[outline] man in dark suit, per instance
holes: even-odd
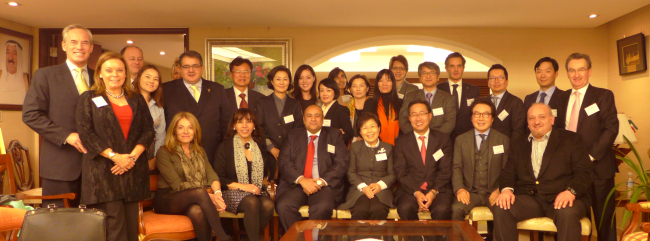
[[[409,133],[413,131],[408,114],[408,104],[415,100],[425,100],[430,104],[433,116],[429,126],[431,129],[436,130],[448,135],[452,132],[456,123],[456,104],[453,97],[449,93],[437,90],[436,84],[439,78],[440,70],[439,66],[432,62],[424,62],[418,66],[418,73],[420,80],[423,85],[423,89],[414,91],[407,93],[399,113],[399,119],[400,131],[405,134]]]
[[[346,145],[343,140],[340,130],[322,126],[323,116],[322,110],[319,106],[311,105],[305,109],[303,120],[305,127],[290,130],[287,139],[282,147],[278,161],[280,180],[277,190],[276,209],[281,223],[286,230],[296,222],[302,220],[299,208],[304,205],[309,205],[309,219],[316,220],[323,220],[330,219],[336,205],[342,203],[345,196],[343,188],[343,181],[348,169],[349,153]]]
[[[62,47],[66,53],[67,59],[65,63],[40,69],[35,72],[32,84],[26,94],[23,106],[23,122],[44,138],[41,146],[40,159],[40,175],[43,179],[42,184],[42,195],[54,195],[66,193],[75,193],[79,196],[81,185],[80,181],[82,156],[86,151],[79,138],[77,131],[75,115],[79,95],[88,90],[93,84],[94,71],[88,68],[87,63],[93,48],[92,35],[89,30],[79,25],[69,25],[63,31]],[[43,200],[43,206],[53,203],[59,207],[63,207],[63,200]],[[71,206],[76,206],[79,202],[79,198],[72,200]]]
[[[226,96],[223,86],[217,83],[203,79],[201,76],[204,69],[202,57],[198,52],[191,50],[182,54],[179,58],[181,65],[181,73],[182,79],[174,80],[163,84],[163,95],[165,102],[163,107],[165,111],[166,126],[170,126],[170,123],[175,115],[179,112],[189,112],[196,116],[201,127],[202,141],[202,145],[213,167],[215,163],[214,158],[217,148],[222,140],[232,113],[229,102]]]
[[[589,78],[592,74],[590,57],[586,54],[574,53],[569,56],[566,63],[566,67],[572,88],[559,96],[558,116],[554,126],[559,129],[565,129],[579,134],[584,141],[588,151],[589,157],[593,163],[594,175],[593,185],[589,194],[593,202],[593,210],[595,218],[595,222],[604,224],[597,229],[597,236],[599,241],[610,240],[616,240],[616,229],[614,212],[615,208],[615,203],[611,200],[605,208],[605,202],[609,193],[614,186],[614,177],[618,169],[615,155],[612,147],[619,130],[619,125],[613,92],[606,89],[595,87],[589,84]],[[603,217],[603,210],[606,211]]]
[[[234,86],[225,90],[233,112],[241,108],[248,108],[254,111],[260,98],[264,97],[264,95],[256,91],[249,89],[249,85],[251,81],[252,62],[250,60],[237,56],[229,65],[230,75]]]
[[[534,68],[536,75],[537,82],[541,89],[526,96],[524,100],[524,110],[527,111],[533,103],[543,103],[550,106],[555,117],[557,117],[557,112],[559,95],[563,93],[564,91],[560,89],[555,85],[555,81],[558,76],[558,70],[559,66],[556,60],[549,57],[542,58],[536,63]],[[530,132],[526,127],[526,135]]]
[[[497,131],[491,131],[491,127],[494,120],[493,114],[496,110],[493,104],[489,101],[485,99],[478,99],[471,105],[472,113],[472,122],[475,130],[471,130],[457,137],[454,148],[453,163],[452,186],[457,198],[452,205],[452,220],[464,221],[466,216],[474,207],[481,206],[486,206],[492,209],[497,197],[500,193],[498,187],[498,179],[506,163],[510,144],[509,138]]]
[[[495,240],[517,240],[517,222],[538,217],[548,217],[553,219],[558,231],[558,241],[572,241],[581,239],[581,228],[580,219],[586,217],[588,208],[591,202],[588,193],[592,180],[591,176],[592,166],[588,156],[586,147],[579,135],[562,129],[553,128],[554,119],[550,107],[541,103],[536,103],[528,110],[528,127],[532,133],[526,138],[519,136],[517,140],[512,140],[508,161],[499,179],[499,185],[501,192],[496,201],[499,208],[493,208]]]
[[[469,107],[475,99],[480,98],[480,91],[478,87],[467,83],[463,83],[462,79],[466,62],[465,58],[459,52],[455,52],[449,55],[448,55],[445,61],[445,68],[449,76],[448,81],[437,85],[437,89],[450,93],[454,99],[457,107],[455,127],[450,136],[452,143],[458,135],[465,133],[473,128],[471,121],[471,111]]]
[[[430,129],[429,125],[432,115],[428,102],[421,100],[415,100],[408,105],[410,122],[414,131],[400,136],[395,140],[394,155],[394,170],[396,177],[400,184],[395,194],[398,214],[402,220],[419,220],[418,211],[430,211],[432,220],[451,220],[451,207],[453,195],[450,181],[451,177],[452,148],[449,136],[438,131]]]
[[[508,73],[505,67],[499,64],[494,64],[488,71],[488,85],[493,94],[488,97],[496,107],[495,118],[492,128],[507,136],[512,140],[513,140],[520,136],[524,136],[526,125],[526,111],[524,110],[523,103],[521,99],[511,94],[507,91],[508,81]]]

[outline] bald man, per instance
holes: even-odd
[[[311,105],[306,108],[303,115],[303,119],[305,127],[294,129],[290,131],[278,157],[278,166],[281,179],[277,188],[276,209],[281,223],[286,230],[296,222],[303,219],[298,209],[304,205],[309,205],[309,219],[316,220],[325,220],[330,219],[334,208],[344,200],[343,181],[348,169],[349,153],[339,130],[323,126],[323,112],[319,106]]]
[[[123,56],[127,63],[130,74],[130,80],[132,84],[135,79],[140,69],[144,64],[143,51],[139,47],[132,45],[123,48],[120,53]]]

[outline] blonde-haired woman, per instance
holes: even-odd
[[[195,116],[188,112],[179,112],[173,118],[167,130],[165,145],[158,152],[156,156],[156,165],[160,173],[158,180],[157,189],[154,200],[154,209],[156,213],[164,214],[187,215],[192,222],[196,236],[199,241],[209,241],[213,230],[219,239],[225,241],[230,239],[223,229],[220,222],[219,213],[225,211],[226,205],[221,194],[221,185],[218,177],[211,166],[204,150],[201,146],[201,128]],[[208,193],[205,187],[211,187],[214,193]]]
[[[98,61],[94,77],[95,83],[90,90],[83,93],[79,98],[76,115],[78,132],[82,143],[87,151],[83,156],[82,169],[81,203],[104,211],[107,215],[107,223],[108,227],[107,240],[125,240],[134,241],[138,240],[138,202],[149,198],[149,190],[148,167],[146,155],[142,155],[146,147],[150,145],[154,138],[153,121],[146,102],[142,95],[133,93],[131,89],[131,84],[125,84],[126,77],[130,76],[127,68],[126,62],[118,53],[108,52],[101,55]]]

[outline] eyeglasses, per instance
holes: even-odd
[[[575,69],[569,69],[568,72],[569,74],[573,75],[577,72],[578,74],[583,75],[587,72],[587,69],[583,68],[581,68],[576,71]]]
[[[487,118],[491,116],[491,113],[487,112],[484,113],[474,112],[473,115],[474,118],[481,118],[479,117]]]
[[[409,116],[410,117],[418,117],[423,116],[429,114],[429,112],[421,112],[417,113],[413,112],[414,113],[410,113]]]
[[[391,69],[393,72],[400,71],[405,71],[408,69],[401,67],[395,67]]]
[[[242,71],[244,70],[240,70],[232,72],[239,75],[250,75],[251,73],[251,71],[246,70]]]
[[[198,69],[202,66],[200,65],[194,64],[196,65],[184,65],[180,67],[184,70],[189,70],[190,68],[197,69]]]
[[[496,80],[500,81],[504,81],[505,79],[505,77],[501,76],[497,76],[499,77],[491,77],[490,76],[489,81],[494,82],[498,81]]]
[[[421,76],[435,76],[439,74],[436,72],[423,72],[422,71]]]

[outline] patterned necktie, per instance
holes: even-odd
[[[201,96],[199,89],[198,91],[198,86],[194,85],[189,86],[192,88],[193,92],[194,99],[195,99],[198,104],[200,97],[200,94]]]
[[[82,68],[77,68],[76,71],[78,72],[78,76],[76,86],[79,94],[81,94],[89,89],[88,85],[85,78],[83,74],[84,69]]]
[[[311,139],[309,144],[308,147],[304,172],[303,176],[307,178],[313,178],[312,174],[313,164],[315,149],[314,140],[319,136],[315,135],[311,135],[310,137]]]
[[[577,132],[577,127],[581,104],[580,96],[580,92],[579,91],[575,91],[574,96],[575,94],[574,100],[575,98],[574,104],[572,108],[569,124],[569,126],[568,130],[575,132]]]
[[[452,96],[453,96],[456,102],[454,102],[458,104],[458,108],[460,109],[461,105],[459,103],[459,98],[457,90],[458,84],[454,84],[452,85],[453,87]]]
[[[241,93],[239,96],[241,99],[240,106],[239,104],[239,109],[246,108],[248,108],[248,105],[245,98],[246,96],[246,94],[245,93]]]
[[[432,103],[431,102],[432,97],[432,93],[427,93],[426,96],[427,100],[431,106]]]
[[[540,96],[541,96],[540,99],[541,100],[537,103],[545,103],[545,97],[548,95],[544,92],[542,92]]]
[[[481,148],[482,144],[485,140],[487,135],[485,134],[479,134],[479,137],[481,137],[481,141],[477,149],[480,151],[480,146]]]
[[[492,101],[495,106],[496,109],[498,107],[498,103],[499,97],[495,96],[493,96],[492,99]]]

